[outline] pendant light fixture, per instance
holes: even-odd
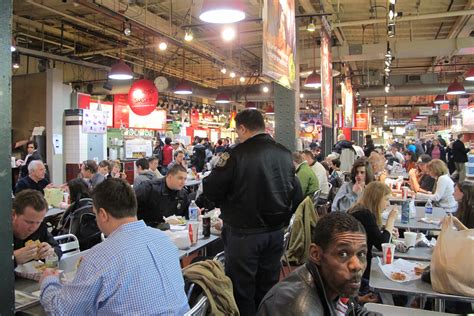
[[[230,103],[230,97],[225,93],[218,93],[216,97],[216,98],[215,102],[221,104],[225,104]]]
[[[203,0],[203,3],[201,13],[199,17],[202,21],[209,23],[224,24],[229,24],[233,23],[238,22],[245,19],[246,14],[245,14],[243,2],[240,0],[228,0],[224,1],[220,0]]]
[[[445,95],[437,95],[433,103],[438,104],[442,104],[449,103],[449,100],[446,99]]]
[[[465,80],[470,81],[474,81],[474,68],[470,68],[472,69],[469,69],[467,73],[465,75]]]
[[[133,73],[129,66],[124,62],[122,58],[116,64],[112,65],[111,69],[108,75],[109,80],[110,79],[117,80],[129,80],[133,78]]]
[[[465,94],[466,92],[464,86],[455,79],[448,87],[447,92],[446,94],[451,95],[456,95]]]
[[[321,76],[315,71],[316,67],[316,53],[315,55],[316,47],[316,43],[313,48],[313,71],[306,79],[304,83],[304,87],[313,88],[315,88],[316,89],[321,87]]]
[[[176,87],[174,91],[175,94],[182,95],[187,95],[192,94],[192,89],[191,85],[187,82],[186,82],[184,78],[185,76],[185,51],[183,48],[183,72],[182,79],[180,82]]]

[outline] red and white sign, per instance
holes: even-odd
[[[152,81],[143,79],[137,81],[133,83],[129,91],[128,96],[128,103],[131,109],[135,114],[143,116],[147,115],[153,112],[156,108],[158,101],[158,91],[156,87]]]
[[[353,128],[353,130],[365,131],[369,130],[369,122],[368,113],[356,113],[355,116],[355,125]]]

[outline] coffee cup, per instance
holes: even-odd
[[[406,232],[404,233],[405,243],[407,247],[415,247],[416,241],[417,233],[413,232]]]
[[[385,264],[392,264],[393,262],[395,250],[395,245],[391,243],[384,243],[382,244],[383,262]]]

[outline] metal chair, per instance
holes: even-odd
[[[287,229],[284,235],[284,239],[283,243],[284,251],[283,256],[281,262],[281,267],[282,273],[284,277],[287,275],[285,272],[284,266],[284,262],[288,268],[288,275],[290,272],[291,274],[291,268],[287,253],[288,246],[293,224],[294,222],[295,214],[293,214],[291,218]]]
[[[214,256],[213,260],[216,261],[220,262],[222,265],[223,266],[225,267],[225,256],[224,251],[223,251],[219,253]]]
[[[81,252],[80,251],[79,242],[76,236],[72,234],[66,234],[64,235],[54,236],[54,239],[59,243],[62,253],[63,253],[62,258],[63,259]]]
[[[192,306],[190,310],[183,315],[188,316],[204,316],[207,314],[207,310],[209,306],[209,302],[207,297],[203,295],[201,295],[194,306]]]
[[[319,198],[321,194],[321,189],[318,190],[314,192],[312,200],[313,200],[313,204],[316,206],[318,202]]]

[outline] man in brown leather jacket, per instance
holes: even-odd
[[[292,315],[305,316],[316,315],[320,316],[347,315],[379,315],[367,311],[351,298],[358,294],[363,273],[367,264],[366,258],[367,248],[365,231],[361,224],[350,215],[340,212],[333,212],[321,218],[317,224],[310,249],[310,255],[309,262],[291,273],[288,277],[273,287],[267,294],[262,301],[258,311],[259,316],[270,315],[274,316],[283,315],[287,316]]]

